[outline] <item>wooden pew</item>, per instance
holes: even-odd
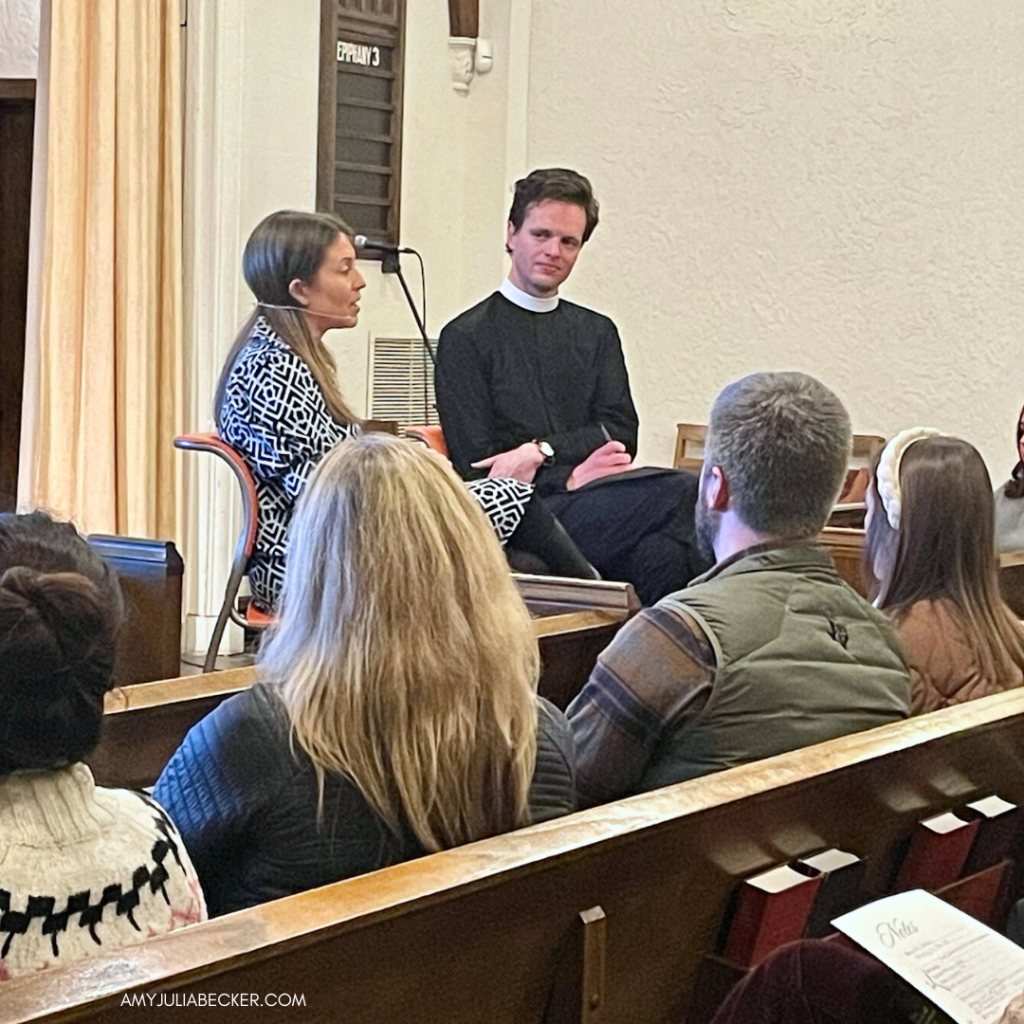
[[[171,677],[180,670],[183,561],[173,542],[94,534],[88,537],[88,543],[116,570],[124,599],[125,616],[120,635],[114,673],[115,682],[122,686]]]
[[[826,526],[821,535],[821,542],[829,549],[841,577],[863,596],[867,596],[867,585],[864,577],[863,558],[865,535],[863,528]]]
[[[1005,552],[1000,555],[1000,587],[1004,599],[1011,608],[1020,618],[1024,619],[1024,550],[1023,551]]]
[[[189,729],[222,701],[255,682],[256,668],[248,667],[116,688],[107,697],[101,742],[87,760],[99,784],[136,788],[151,786]],[[533,616],[543,665],[538,691],[564,709],[586,681],[599,653],[608,645],[621,624],[640,608],[634,590],[627,584],[518,575],[516,583]]]
[[[831,551],[840,575],[861,594],[866,596],[867,590],[863,567],[865,533],[863,528],[828,526],[822,531],[821,540]],[[1003,552],[999,557],[999,584],[1004,599],[1018,617],[1024,618],[1024,551]]]
[[[302,993],[307,1005],[293,1020],[354,1024],[582,1024],[673,1024],[685,1018],[699,964],[716,946],[725,908],[741,877],[832,845],[868,859],[868,889],[877,891],[889,882],[891,852],[919,820],[994,792],[1018,804],[1024,801],[1024,691],[1017,690],[719,773],[256,907],[64,969],[4,983],[0,1024],[76,1021],[112,1024],[139,1020],[139,1009],[124,1005],[126,993],[178,1001],[158,1014],[168,1024],[206,1018],[187,1000],[203,993]],[[288,1015],[273,1007],[222,1005],[211,1011],[222,1023],[280,1021]]]

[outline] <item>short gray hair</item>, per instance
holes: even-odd
[[[808,375],[795,372],[751,373],[723,389],[712,407],[705,450],[705,469],[719,465],[728,483],[733,510],[744,524],[756,531],[776,538],[799,539],[817,534],[825,524],[842,485],[850,457],[852,437],[849,415],[839,398],[821,382]]]

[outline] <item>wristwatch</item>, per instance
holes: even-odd
[[[536,444],[539,450],[544,457],[543,465],[548,466],[554,464],[555,452],[553,447],[548,441],[544,440],[535,439],[531,442]]]

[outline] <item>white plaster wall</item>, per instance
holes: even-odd
[[[1014,462],[1013,426],[1024,392],[1024,7],[1018,0],[734,0],[633,0],[627,9],[608,0],[543,0],[532,5],[528,162],[574,166],[591,176],[602,204],[602,223],[563,293],[614,316],[622,331],[641,419],[641,455],[654,461],[670,458],[676,421],[705,422],[709,402],[726,381],[758,368],[798,368],[820,376],[843,395],[858,431],[888,433],[917,422],[937,425],[973,440],[1001,478]]]
[[[0,0],[0,78],[35,78],[37,74],[40,15],[40,0]]]

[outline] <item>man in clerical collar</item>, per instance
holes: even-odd
[[[642,600],[649,603],[682,586],[706,567],[692,537],[697,484],[694,475],[661,469],[634,469],[639,424],[618,332],[610,318],[561,298],[558,292],[597,225],[599,208],[589,181],[573,170],[553,168],[534,171],[517,183],[507,226],[506,249],[511,259],[509,274],[498,290],[448,324],[441,332],[437,360],[436,397],[445,439],[455,468],[467,479],[483,476],[512,477],[534,485],[582,551],[606,578],[633,581]]]

